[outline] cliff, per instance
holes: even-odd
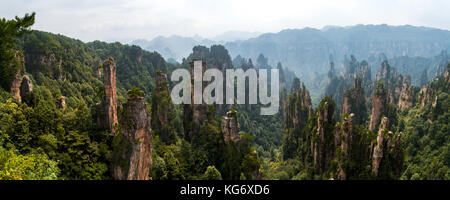
[[[378,132],[375,146],[373,150],[372,161],[372,171],[376,177],[381,177],[384,179],[391,178],[391,175],[385,171],[390,169],[388,168],[395,168],[392,170],[396,173],[396,177],[400,175],[401,164],[403,160],[402,159],[402,151],[400,145],[401,133],[397,134],[395,138],[393,132],[387,130],[389,119],[385,117],[381,121]]]
[[[231,111],[227,112],[227,115],[222,117],[221,124],[221,130],[224,137],[224,140],[226,144],[230,144],[230,141],[233,141],[235,143],[237,143],[240,139],[239,128],[239,124],[237,118],[237,114],[235,110],[233,108]]]
[[[334,141],[335,147],[336,147],[340,146],[342,151],[342,157],[341,159],[347,160],[351,160],[352,159],[350,155],[350,149],[352,144],[353,134],[354,122],[353,120],[355,115],[352,112],[351,114],[344,118],[342,125],[339,128],[339,124],[336,128],[335,132]],[[346,180],[347,178],[347,174],[342,162],[338,162],[338,168],[337,179],[342,180]]]
[[[167,75],[158,70],[156,73],[156,86],[152,93],[151,105],[152,109],[152,118],[151,125],[155,135],[158,135],[161,141],[167,144],[171,144],[176,142],[176,134],[174,129],[170,126],[171,120],[170,115],[172,111],[171,108],[171,100],[168,85]]]
[[[372,98],[372,113],[370,118],[369,129],[371,131],[375,131],[377,127],[378,124],[380,123],[381,117],[385,112],[386,110],[387,99],[386,98],[386,92],[384,84],[382,82],[378,82]]]
[[[113,58],[109,57],[104,61],[102,66],[103,70],[103,75],[104,95],[101,104],[97,105],[97,110],[98,114],[97,119],[97,124],[101,127],[109,130],[112,135],[116,134],[114,129],[114,125],[118,123],[117,108],[117,102],[116,79],[116,65]]]
[[[402,110],[408,109],[414,105],[414,88],[411,84],[411,80],[409,76],[406,76],[403,81],[402,88],[399,97],[398,103],[398,107]]]
[[[300,85],[299,79],[295,77],[294,81],[291,95],[288,96],[286,101],[283,104],[283,112],[285,124],[285,128],[287,129],[291,128],[296,129],[300,129],[306,125],[306,123],[312,114],[312,109],[311,98],[308,91],[303,83],[300,88],[295,85]]]
[[[152,164],[152,132],[150,124],[150,115],[145,102],[144,97],[139,94],[129,94],[129,99],[123,106],[119,123],[120,125],[120,130],[114,138],[113,143],[114,152],[112,166],[112,174],[115,179],[122,180],[150,180],[149,174]]]
[[[317,125],[317,129],[311,143],[312,147],[313,157],[313,161],[314,171],[317,173],[321,173],[327,168],[331,161],[333,157],[333,151],[329,151],[329,148],[333,141],[327,141],[326,138],[329,138],[329,134],[332,134],[329,129],[331,125],[333,117],[334,111],[334,106],[327,101],[325,101],[318,111]]]
[[[27,76],[29,75],[25,75],[25,65],[24,56],[20,51],[16,51],[14,55],[17,63],[18,63],[19,67],[19,68],[11,84],[10,92],[12,96],[20,102],[22,102],[22,99],[33,90],[33,85],[31,79]]]
[[[208,109],[208,105],[204,103],[204,101],[203,100],[201,104],[194,104],[194,63],[195,61],[190,62],[191,85],[191,104],[185,104],[184,107],[184,121],[183,119],[184,127],[185,140],[190,141],[195,134],[198,134],[201,123],[208,118],[207,113]],[[206,69],[206,63],[201,61],[198,62],[202,62],[202,75]],[[206,82],[203,82],[201,90],[203,91],[203,90],[206,86]]]
[[[354,113],[354,122],[357,124],[362,124],[365,122],[367,113],[366,104],[364,93],[364,87],[361,79],[357,77],[354,80],[353,88],[345,91],[343,96],[342,113],[343,114],[347,114]]]

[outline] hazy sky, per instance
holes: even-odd
[[[276,32],[288,28],[301,28],[308,27],[321,28],[327,25],[334,25],[345,26],[359,24],[379,24],[402,25],[406,24],[439,28],[450,30],[450,0],[315,0],[311,1],[297,0],[290,1],[286,0],[0,0],[0,18],[11,18],[17,15],[22,16],[27,12],[35,11],[37,15],[34,29],[58,33],[86,41],[99,40],[116,40],[124,42],[140,38],[151,39],[159,35],[167,36],[174,35],[191,36],[198,34],[204,37],[212,37],[231,30],[258,32]]]

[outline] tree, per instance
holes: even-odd
[[[14,20],[7,20],[4,18],[0,19],[0,84],[5,90],[9,90],[12,82],[20,67],[20,65],[17,60],[15,62],[15,50],[14,52],[15,46],[14,42],[16,38],[21,37],[25,33],[30,32],[29,27],[34,24],[35,16],[34,12],[30,15],[26,13],[24,17],[20,18],[16,16]]]
[[[208,166],[204,174],[204,180],[222,180],[222,178],[221,173],[214,167],[216,166]]]

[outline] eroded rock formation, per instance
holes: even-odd
[[[350,160],[349,149],[351,147],[353,134],[354,122],[353,120],[355,115],[352,112],[351,114],[344,118],[342,125],[340,127],[336,127],[335,138],[335,146],[341,145],[340,146],[342,150],[342,155],[344,160]],[[340,180],[345,180],[347,179],[347,175],[343,167],[341,162],[339,162],[338,169],[338,177],[336,177]]]
[[[384,136],[386,133],[386,129],[388,125],[388,118],[384,117],[381,122],[378,132],[377,139],[377,143],[374,148],[373,152],[372,165],[372,172],[376,175],[374,176],[378,176],[379,168],[381,161],[382,157],[383,159],[384,140]]]
[[[152,136],[150,122],[150,115],[145,101],[143,96],[136,96],[129,99],[123,106],[123,111],[120,117],[120,132],[113,138],[113,145],[114,151],[112,168],[113,178],[120,180],[150,180],[149,174],[152,164]]]
[[[419,91],[419,95],[418,100],[420,103],[420,107],[422,108],[431,103],[432,101],[432,97],[434,94],[433,90],[426,85]]]
[[[208,118],[207,112],[208,110],[208,106],[203,100],[201,104],[194,104],[194,92],[191,92],[191,104],[184,104],[184,121],[183,119],[184,126],[184,132],[186,141],[191,141],[192,137],[196,134],[198,134],[201,123]],[[206,69],[206,63],[201,60],[196,60],[191,62],[190,63],[191,85],[191,91],[194,91],[194,62],[202,62],[202,75]],[[207,82],[203,81],[201,90],[205,89]]]
[[[98,116],[97,117],[97,124],[101,127],[110,130],[111,135],[116,135],[114,126],[118,123],[117,108],[117,102],[116,79],[116,65],[113,58],[109,56],[103,63],[103,73],[104,95],[102,101],[97,107]]]
[[[354,113],[355,117],[354,118],[354,122],[357,124],[361,124],[365,122],[367,111],[366,107],[366,103],[364,95],[364,87],[361,79],[357,77],[354,80],[353,88],[345,91],[343,96],[342,113],[343,114],[347,114]]]
[[[56,105],[58,109],[60,109],[65,110],[66,106],[66,101],[65,103],[66,98],[65,96],[61,96],[57,98],[57,100]]]
[[[152,105],[152,127],[163,127],[169,124],[169,119],[170,99],[170,95],[168,85],[167,75],[159,71],[158,71],[156,75],[156,87],[153,92],[153,96],[154,100],[152,99],[153,104]]]
[[[383,83],[377,83],[377,85],[373,95],[372,102],[372,112],[370,120],[369,128],[370,132],[376,130],[377,126],[380,122],[381,117],[384,112],[385,114],[386,108],[386,91]]]
[[[10,93],[12,94],[13,98],[17,99],[20,102],[22,102],[22,99],[33,90],[33,85],[31,79],[27,76],[29,75],[25,75],[25,63],[23,54],[19,51],[16,51],[14,55],[15,55],[15,58],[19,65],[19,68],[14,79],[11,84]]]
[[[298,83],[294,83],[292,88],[293,90],[291,94],[283,104],[283,110],[285,125],[287,129],[291,128],[295,129],[304,127],[312,114],[312,107],[310,95],[308,90],[306,89],[304,84],[302,83],[301,87],[297,88],[295,85],[299,85],[299,79],[295,77],[294,82],[298,81]]]
[[[318,173],[322,173],[323,169],[328,165],[332,158],[332,151],[327,151],[327,144],[331,144],[329,143],[333,141],[325,141],[325,134],[329,134],[327,128],[327,124],[332,122],[333,115],[334,110],[330,108],[329,102],[325,101],[322,108],[319,108],[318,115],[317,124],[317,128],[315,138],[312,143],[313,160],[314,170]]]
[[[224,137],[225,143],[228,144],[232,141],[235,143],[237,143],[240,139],[239,128],[239,124],[237,118],[237,114],[235,110],[230,110],[232,111],[227,112],[227,115],[222,117],[221,123],[221,127],[222,133]]]
[[[411,84],[410,77],[408,76],[406,76],[403,81],[403,83],[401,91],[399,97],[398,103],[398,107],[402,110],[407,109],[413,106],[414,104],[414,88]]]

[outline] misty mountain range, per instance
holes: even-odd
[[[208,46],[208,47],[214,44],[224,44],[228,42],[240,41],[259,36],[262,33],[256,32],[234,31],[228,31],[212,38],[204,38],[198,35],[191,37],[185,37],[176,35],[168,36],[170,37],[159,36],[155,38],[150,41],[144,39],[140,39],[132,41],[131,44],[139,46],[147,50],[160,52],[159,53],[167,60],[171,58],[181,63],[182,57],[187,57],[192,50],[193,47],[197,45]]]
[[[372,69],[372,77],[377,73],[380,63],[384,60],[388,60],[403,74],[411,75],[413,84],[417,84],[420,75],[429,65],[433,68],[427,69],[428,77],[434,77],[438,68],[439,63],[446,62],[449,58],[446,51],[450,48],[450,31],[433,28],[406,25],[402,26],[383,25],[358,25],[345,27],[327,26],[322,29],[307,28],[299,29],[288,29],[275,33],[266,33],[262,34],[242,32],[228,32],[219,37],[208,39],[200,37],[186,37],[176,36],[164,37],[160,36],[150,41],[142,40],[137,40],[131,43],[151,51],[157,51],[167,59],[172,58],[180,62],[182,58],[187,56],[195,45],[209,46],[213,44],[223,44],[233,58],[239,55],[256,60],[260,53],[268,58],[270,66],[276,66],[277,62],[281,62],[283,66],[295,71],[297,75],[312,91],[314,97],[324,88],[330,60],[336,63],[338,73],[340,65],[353,54],[359,61],[366,60]]]

